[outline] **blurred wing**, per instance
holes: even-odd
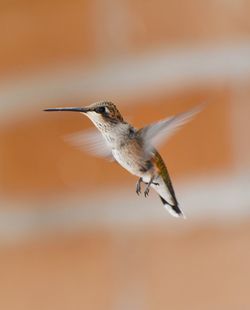
[[[203,109],[205,104],[202,104],[186,112],[170,117],[166,119],[149,125],[139,130],[138,134],[139,133],[145,143],[146,148],[148,148],[148,151],[151,151],[153,147],[159,146],[162,142],[166,142],[180,127],[189,121],[197,114]]]
[[[77,148],[81,150],[89,153],[95,156],[108,158],[109,159],[113,159],[112,153],[111,149],[104,138],[98,130],[88,130],[84,131],[83,131],[68,135],[65,138],[66,141]]]

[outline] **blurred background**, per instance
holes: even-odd
[[[13,0],[0,2],[0,144],[0,193],[0,308],[8,310],[47,310],[54,309],[128,310],[250,309],[250,225],[250,102],[250,2],[245,0],[182,1],[102,0],[53,0],[47,1]],[[160,151],[168,166],[180,205],[187,217],[187,221],[173,218],[168,214],[153,191],[147,200],[134,194],[136,179],[116,164],[84,154],[66,144],[63,139],[64,135],[92,127],[88,119],[73,113],[43,113],[42,108],[58,106],[82,106],[104,99],[110,100],[117,104],[124,117],[138,128],[146,124],[186,110],[202,102],[208,102],[206,109],[174,136]]]

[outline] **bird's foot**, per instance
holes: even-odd
[[[140,195],[141,193],[141,188],[142,178],[140,177],[136,185],[136,191],[137,195]]]
[[[154,184],[153,182],[154,178],[153,176],[148,183],[144,192],[144,196],[147,198],[149,194],[151,184],[153,183]]]
[[[151,184],[158,186],[159,186],[159,183],[153,182],[154,178],[152,178],[148,183],[144,183],[147,185],[145,190],[144,192],[144,196],[147,197],[148,197],[150,189]],[[141,193],[141,184],[143,181],[144,180],[140,177],[136,185],[136,191],[137,195],[140,195]]]
[[[144,196],[147,198],[149,194],[150,188],[147,186],[144,192]]]

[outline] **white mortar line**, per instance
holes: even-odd
[[[149,94],[160,91],[173,91],[187,86],[212,85],[227,81],[233,82],[250,77],[250,44],[246,42],[231,44],[227,45],[203,48],[182,48],[171,50],[160,50],[150,54],[114,62],[92,70],[81,65],[50,69],[44,73],[38,72],[34,76],[18,77],[0,82],[0,91],[1,121],[5,120],[14,115],[20,115],[21,109],[27,113],[27,107],[33,110],[46,106],[53,100],[65,102],[75,100],[81,100],[84,104],[89,103],[90,98],[97,100],[106,99],[123,102],[128,99],[144,98]]]
[[[215,176],[210,179],[198,180],[181,184],[176,184],[176,190],[180,205],[187,216],[187,220],[178,219],[172,218],[164,208],[156,195],[152,192],[149,198],[139,197],[134,193],[133,189],[116,189],[116,195],[110,190],[88,198],[78,197],[74,196],[64,197],[60,200],[41,201],[32,203],[23,201],[23,205],[15,206],[13,202],[2,201],[0,204],[0,243],[23,240],[56,232],[72,232],[82,230],[90,230],[103,228],[108,229],[136,229],[150,225],[162,225],[164,227],[177,232],[182,228],[190,227],[195,223],[203,221],[210,221],[214,223],[223,223],[240,221],[250,217],[250,192],[249,190],[250,178],[249,174],[243,175],[233,175],[225,177]]]

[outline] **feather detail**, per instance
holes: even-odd
[[[175,194],[170,177],[166,166],[162,158],[158,152],[156,150],[153,159],[158,171],[158,173],[162,178],[170,193],[171,194],[172,202],[174,205],[178,205],[178,203]],[[170,201],[169,203],[171,203]]]
[[[159,153],[155,150],[153,159],[157,170],[157,172],[160,178],[163,182],[163,184],[160,182],[159,186],[155,185],[153,186],[154,188],[158,193],[164,205],[171,214],[172,215],[176,217],[180,217],[181,216],[185,217],[182,211],[179,207],[178,203],[170,177],[166,166],[164,162]],[[165,190],[161,188],[162,186],[167,188]],[[162,194],[167,191],[167,195]]]
[[[74,146],[82,151],[84,151],[89,153],[95,156],[100,157],[109,158],[107,159],[113,160],[112,150],[111,149],[102,135],[98,130],[87,130],[85,131],[81,131],[76,133],[70,134],[64,137],[65,141]]]
[[[151,124],[139,130],[138,135],[143,139],[144,143],[145,150],[149,153],[151,152],[153,148],[159,146],[164,140],[164,142],[168,140],[180,127],[189,121],[204,108],[205,104],[201,104],[186,112],[168,118]]]

